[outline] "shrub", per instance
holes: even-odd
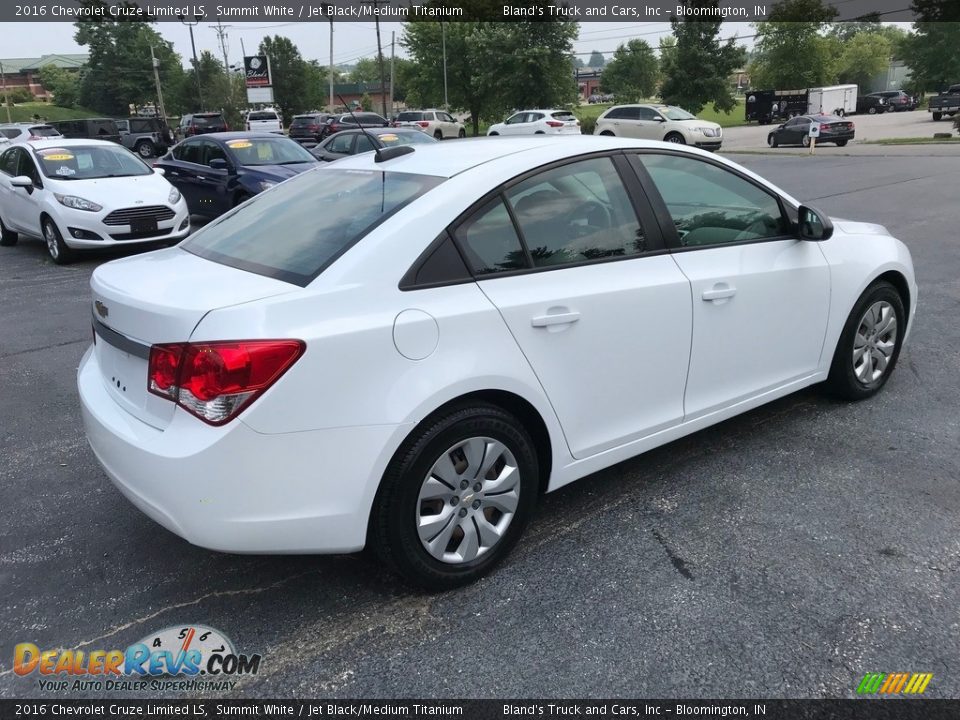
[[[581,133],[585,135],[592,135],[594,131],[596,124],[597,117],[588,117],[581,119],[580,124]]]
[[[34,101],[34,97],[30,90],[26,88],[19,87],[9,90],[8,93],[9,101],[13,103],[28,103]]]

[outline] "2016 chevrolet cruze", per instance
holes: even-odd
[[[653,142],[594,137],[466,141],[454,151],[439,146],[361,155],[297,176],[244,204],[174,248],[106,263],[92,277],[95,343],[82,359],[78,381],[89,442],[116,487],[147,515],[194,544],[229,552],[312,553],[349,552],[370,545],[408,580],[434,589],[470,582],[500,561],[520,536],[540,493],[822,380],[847,399],[869,398],[888,380],[915,313],[917,290],[909,251],[881,226],[827,218],[747,170],[704,151]]]

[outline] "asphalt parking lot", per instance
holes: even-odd
[[[884,393],[866,403],[845,405],[807,390],[597,474],[544,498],[521,545],[498,571],[473,586],[440,596],[412,592],[366,557],[229,556],[193,547],[148,520],[111,487],[86,445],[79,417],[74,371],[91,338],[87,278],[103,257],[58,268],[38,240],[0,249],[0,502],[0,697],[49,697],[36,682],[12,674],[13,644],[30,641],[43,648],[120,649],[161,628],[197,621],[224,631],[243,651],[263,654],[259,674],[241,679],[232,694],[245,697],[850,697],[865,672],[933,672],[927,697],[960,697],[960,382],[957,319],[960,308],[960,165],[957,157],[818,156],[730,156],[832,215],[883,223],[912,248],[920,287],[918,322]]]

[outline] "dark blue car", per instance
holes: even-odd
[[[167,179],[182,193],[192,214],[215,218],[258,193],[294,175],[317,166],[319,161],[299,144],[285,137],[274,134],[249,132],[220,132],[188,138],[174,147],[170,152],[155,162],[154,166],[163,170]]]

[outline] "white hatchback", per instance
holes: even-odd
[[[878,392],[890,376],[916,313],[917,289],[909,250],[879,225],[830,218],[725,158],[696,149],[584,136],[580,138],[465,139],[452,154],[442,143],[357,155],[299,175],[252,199],[173,248],[103,264],[91,278],[95,339],[77,371],[83,418],[90,445],[116,487],[148,516],[194,544],[223,551],[259,553],[349,553],[369,544],[410,582],[441,589],[471,581],[494,566],[518,539],[540,494],[822,380],[843,397],[862,400]]]
[[[611,136],[655,140],[691,145],[710,150],[718,150],[722,145],[723,134],[721,126],[717,123],[700,119],[679,107],[664,105],[638,105],[622,105],[611,107],[598,117],[594,131],[595,135]]]
[[[44,238],[52,260],[60,264],[71,262],[76,250],[152,242],[177,242],[189,234],[190,224],[187,206],[180,193],[160,174],[124,147],[109,141],[58,138],[13,145],[0,151],[0,245],[15,246],[20,235]]]
[[[429,110],[409,110],[400,112],[392,123],[392,126],[397,128],[406,127],[415,128],[439,140],[451,138],[464,138],[466,134],[464,125],[447,112],[441,110],[431,109]]]
[[[559,109],[537,109],[517,112],[507,118],[504,122],[492,125],[489,129],[487,135],[491,136],[504,135],[581,135],[580,123],[571,111]]]

